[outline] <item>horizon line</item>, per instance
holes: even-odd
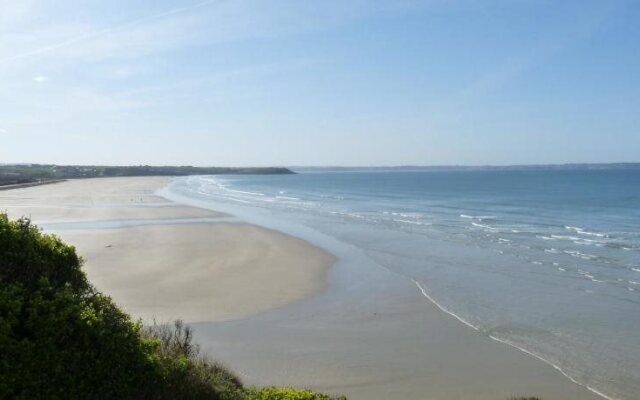
[[[322,169],[337,168],[343,169],[350,168],[388,168],[392,169],[405,168],[504,168],[527,167],[560,167],[583,166],[640,166],[640,161],[623,161],[619,162],[577,162],[555,163],[527,164],[424,164],[420,165],[416,164],[371,165],[286,165],[282,164],[262,165],[237,165],[233,166],[225,165],[164,164],[67,164],[32,162],[20,162],[0,163],[0,166],[50,165],[54,166],[95,167],[185,167],[208,168],[298,168],[324,168]]]

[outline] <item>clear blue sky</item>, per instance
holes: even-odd
[[[60,0],[0,0],[0,162],[39,162],[87,164],[298,165],[380,165],[497,164],[640,161],[640,1],[590,1],[480,0],[456,1],[336,1]]]

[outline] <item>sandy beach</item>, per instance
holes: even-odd
[[[498,400],[517,395],[536,395],[548,400],[577,400],[600,399],[597,395],[573,383],[549,365],[468,328],[425,299],[413,284],[383,269],[372,269],[338,253],[340,259],[307,242],[278,232],[244,223],[227,214],[173,203],[153,193],[167,183],[167,179],[151,177],[77,180],[0,192],[0,209],[7,210],[12,219],[26,214],[50,232],[54,232],[73,245],[86,260],[85,268],[90,280],[135,317],[165,321],[178,317],[195,324],[196,338],[205,350],[237,371],[246,383],[259,385],[292,384],[347,395],[349,399],[451,399]]]
[[[0,192],[0,209],[6,210],[11,218],[26,216],[75,246],[85,260],[84,268],[90,280],[98,289],[107,293],[134,317],[148,322],[154,319],[161,322],[177,318],[190,322],[234,319],[272,309],[321,292],[326,287],[326,270],[336,261],[332,255],[301,240],[249,224],[223,222],[225,214],[175,204],[154,195],[155,190],[166,184],[167,178],[112,178],[77,180]],[[117,221],[139,221],[124,227],[117,227]],[[116,221],[116,227],[107,223]]]

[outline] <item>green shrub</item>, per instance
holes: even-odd
[[[264,388],[247,389],[247,400],[346,400],[346,398],[342,396],[338,397],[333,397],[323,394],[313,392],[309,390],[289,387],[284,387],[280,388],[276,387],[268,387]]]
[[[86,398],[121,398],[134,397],[157,373],[153,358],[155,344],[140,335],[141,324],[135,323],[106,296],[96,292],[89,284],[80,268],[81,262],[74,249],[53,236],[42,234],[26,220],[9,221],[5,214],[0,214],[0,398],[44,398],[51,399]]]
[[[6,213],[0,213],[0,276],[0,281],[3,285],[18,284],[32,291],[42,278],[46,278],[52,287],[58,289],[66,285],[79,292],[89,291],[90,287],[85,275],[81,269],[82,260],[77,255],[73,246],[69,246],[53,235],[42,235],[38,228],[32,225],[28,219],[22,218],[16,221],[9,221]]]
[[[242,399],[244,395],[241,380],[219,363],[213,362],[200,355],[199,347],[192,342],[193,337],[191,328],[183,324],[179,319],[172,325],[154,325],[143,329],[143,335],[157,345],[155,354],[163,377],[163,390],[151,396],[155,399],[212,399],[229,400]]]
[[[507,400],[541,400],[540,398],[536,397],[528,397],[524,396],[526,397],[511,397]]]

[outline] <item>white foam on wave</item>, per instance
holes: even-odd
[[[608,236],[605,234],[592,232],[586,231],[580,231],[579,234],[587,235],[592,236],[601,237],[603,238]]]
[[[427,289],[416,280],[412,278],[412,280],[416,285],[421,292],[423,296],[439,308],[440,310],[453,317],[465,325],[475,330],[475,331],[479,331],[480,329],[464,319],[442,306],[429,295]]]
[[[296,197],[284,196],[280,195],[275,197],[277,198],[275,199],[287,200],[296,201],[300,201],[301,199]]]
[[[593,260],[597,258],[597,256],[580,252],[578,251],[573,251],[567,250],[563,252],[572,256],[580,258],[586,260]]]
[[[555,239],[563,240],[567,240],[574,241],[581,240],[581,238],[573,236],[559,235],[552,234],[551,237]]]
[[[482,221],[485,220],[494,219],[497,217],[493,216],[486,216],[482,215],[476,216],[475,215],[459,214],[460,218],[471,219]]]
[[[579,270],[578,273],[582,275],[586,278],[594,282],[601,283],[602,283],[605,281],[596,279],[594,275],[592,275],[589,271],[585,271]]]
[[[351,212],[353,213],[347,213],[343,214],[346,215],[348,217],[360,219],[366,219],[366,216],[363,215],[356,212]]]
[[[640,272],[640,269],[638,268],[631,268],[631,270],[636,272]]]
[[[252,202],[240,199],[235,197],[227,196],[220,196],[223,198],[233,201],[245,204],[253,204]]]
[[[249,201],[243,200],[235,197],[229,196],[220,195],[219,198],[222,198],[228,200],[246,204],[253,204]],[[200,191],[196,190],[195,193],[201,194],[209,196],[212,196],[212,194],[208,192],[204,191]]]
[[[328,199],[339,200],[345,200],[346,198],[345,196],[339,195],[333,195],[319,194],[319,197]]]
[[[597,240],[582,238],[578,238],[573,242],[576,243],[581,242],[578,244],[582,244],[586,243],[588,244],[595,243],[602,243],[602,240]]]
[[[549,236],[539,235],[535,235],[537,236],[535,237],[543,240],[547,240],[552,241],[557,239],[554,238]]]
[[[605,395],[605,394],[585,384],[582,384],[567,373],[559,366],[537,354],[525,349],[510,341],[505,339],[499,338],[490,334],[489,336],[491,339],[504,344],[508,345],[517,349],[524,353],[536,358],[545,363],[553,367],[572,382],[587,389],[592,392],[608,400],[619,400],[619,399]]]
[[[564,228],[575,232],[579,234],[591,236],[604,237],[608,236],[606,234],[588,231],[582,228],[578,227],[569,226],[565,226]]]
[[[263,193],[257,192],[243,191],[235,189],[225,189],[226,191],[236,193],[249,195],[254,196],[265,196],[265,194]]]
[[[474,222],[472,222],[472,225],[476,227],[491,231],[497,231],[497,228],[495,228],[491,226]]]
[[[235,197],[223,195],[215,195],[209,192],[210,191],[198,190],[194,190],[195,193],[200,194],[207,196],[217,196],[217,197],[229,200],[246,204],[253,204],[249,201],[243,200]]]
[[[393,219],[394,222],[398,222],[407,224],[416,225],[431,225],[428,223],[426,223],[414,220],[400,219]]]
[[[603,247],[604,245],[605,244],[594,241],[584,239],[580,239],[580,240],[573,241],[574,244],[583,245],[594,246],[599,247]]]

